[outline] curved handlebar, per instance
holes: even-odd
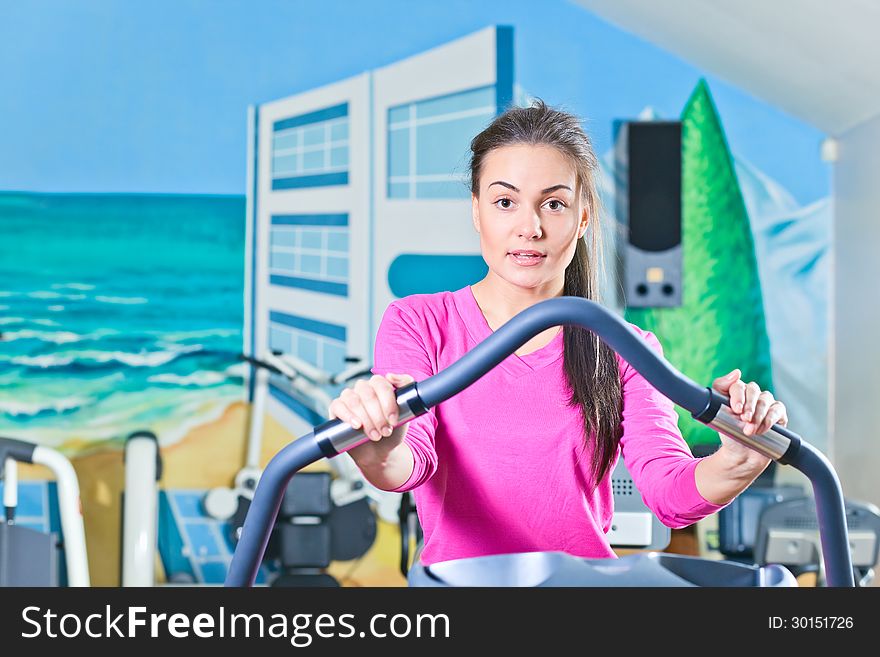
[[[673,367],[636,333],[627,322],[599,304],[585,298],[565,296],[539,302],[518,314],[453,364],[427,379],[398,389],[399,424],[403,424],[467,388],[533,337],[552,326],[570,324],[590,330],[639,372],[659,391],[675,403],[689,411],[694,418],[781,463],[787,463],[806,474],[813,487],[828,586],[854,586],[842,489],[836,474],[824,455],[791,431],[776,424],[762,435],[745,435],[740,420],[729,408],[729,399],[710,388],[698,385]],[[321,425],[281,450],[266,468],[253,498],[226,580],[227,587],[253,585],[288,481],[298,470],[324,457],[331,458],[369,440],[364,434],[338,418]]]

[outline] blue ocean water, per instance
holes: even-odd
[[[242,345],[245,202],[244,197],[157,195],[43,194],[1,193],[0,208],[0,435],[34,440],[47,445],[87,445],[93,441],[122,440],[133,430],[153,430],[165,445],[176,441],[191,427],[219,415],[230,402],[244,399],[243,368],[238,358]]]

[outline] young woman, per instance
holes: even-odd
[[[519,312],[543,300],[563,295],[597,299],[595,262],[600,229],[595,177],[598,167],[593,149],[577,118],[539,102],[528,108],[510,108],[471,141],[472,218],[489,271],[484,279],[454,292],[412,295],[392,302],[385,312],[376,339],[372,379],[358,381],[330,404],[329,414],[364,430],[371,440],[348,452],[368,480],[382,490],[413,491],[425,539],[420,558],[425,565],[451,559],[512,552],[559,551],[590,558],[615,557],[606,537],[614,510],[610,474],[620,453],[646,503],[667,527],[685,527],[727,505],[766,468],[770,460],[722,435],[719,451],[700,459],[692,456],[680,433],[673,405],[610,348],[580,327],[553,327],[536,336],[470,387],[421,416],[397,428],[395,388],[424,379],[449,366]],[[746,423],[745,433],[763,432],[775,423],[787,425],[786,408],[768,392],[742,381],[737,369],[714,381],[713,388],[730,397],[733,411]],[[654,334],[633,326],[654,349],[663,352]],[[591,250],[582,238],[590,228]]]

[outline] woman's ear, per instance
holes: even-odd
[[[473,224],[475,229],[478,234],[480,233],[479,216],[479,202],[477,196],[472,194],[472,218]]]
[[[582,211],[582,215],[581,220],[579,227],[579,231],[578,236],[579,239],[583,238],[589,223],[589,216],[588,209],[584,208]]]

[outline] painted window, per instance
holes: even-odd
[[[390,108],[388,112],[388,198],[404,199],[467,198],[469,194],[466,174],[469,161],[469,146],[471,139],[491,122],[496,113],[496,93],[494,85],[415,102]]]
[[[347,295],[350,268],[348,215],[343,214],[331,215],[274,215],[271,220],[269,264],[270,283],[277,285],[296,287],[343,296]]]
[[[322,370],[331,373],[336,373],[346,368],[346,331],[345,327],[327,323],[303,317],[272,311],[270,315],[269,334],[269,346],[271,350],[293,355]]]
[[[272,190],[332,185],[348,184],[349,150],[349,128],[348,103],[276,121],[273,126],[272,147]]]

